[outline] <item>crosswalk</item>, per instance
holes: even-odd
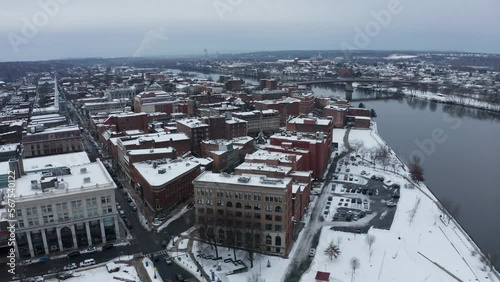
[[[155,252],[144,255],[145,257],[152,258],[153,255],[157,255],[158,256],[162,255],[167,254],[167,250],[161,250],[156,252]]]

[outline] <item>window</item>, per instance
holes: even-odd
[[[265,227],[266,231],[272,231],[272,224],[266,224]]]
[[[259,213],[254,213],[254,218],[257,219],[261,219],[261,214]]]
[[[224,215],[224,210],[222,209],[218,209],[217,211],[218,215],[222,215],[220,216]]]
[[[236,213],[236,217],[242,217],[242,212],[238,211]]]
[[[247,218],[251,218],[252,217],[252,213],[250,212],[245,212],[245,217]]]
[[[277,246],[281,246],[281,238],[279,235],[275,237],[275,245]]]
[[[200,213],[204,213],[205,211],[205,209],[203,208],[198,208],[198,212]]]
[[[17,209],[16,212],[17,217],[22,217],[22,210],[21,209]]]
[[[272,215],[270,215],[266,214],[265,218],[267,219],[265,220],[272,221]]]
[[[41,206],[41,209],[42,213],[51,213],[52,211],[52,205],[43,205],[45,206]]]
[[[242,208],[242,206],[240,202],[236,202],[235,207],[238,208]]]
[[[111,201],[111,196],[102,196],[101,199],[101,203],[103,204],[112,202]]]
[[[113,212],[112,206],[110,205],[106,206],[103,206],[102,209],[102,214],[108,214]]]
[[[245,204],[245,209],[251,209],[252,208],[250,204],[248,203]]]
[[[226,201],[226,206],[229,207],[233,207],[233,206],[232,202],[228,201],[227,203]]]
[[[88,217],[93,217],[98,216],[98,211],[96,206],[95,208],[91,208],[87,209]]]
[[[275,221],[280,222],[282,221],[282,216],[275,216]]]
[[[198,204],[200,205],[204,205],[204,199],[200,199],[202,198],[198,199]]]
[[[217,206],[222,207],[224,206],[224,201],[222,200],[217,200]]]
[[[272,212],[273,211],[273,207],[271,205],[267,205],[266,207],[266,211],[268,211]]]
[[[206,202],[207,205],[212,205],[213,203],[211,199],[207,199]]]
[[[277,232],[281,232],[282,230],[282,226],[280,225],[275,225],[275,231]]]
[[[255,204],[254,206],[254,210],[261,210],[261,208],[260,204]]]
[[[215,211],[211,208],[207,208],[207,214],[213,214],[214,212]]]
[[[95,198],[91,198],[86,200],[87,207],[93,206],[97,205],[97,199]]]
[[[280,206],[276,206],[275,211],[276,212],[282,212],[282,208]]]
[[[271,245],[272,243],[272,237],[269,235],[267,235],[266,238],[266,243],[267,245]]]
[[[24,221],[22,220],[18,220],[18,226],[19,228],[23,228],[24,226]]]

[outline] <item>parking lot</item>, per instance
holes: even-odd
[[[337,170],[332,183],[328,184],[326,191],[329,195],[320,220],[331,222],[333,230],[363,233],[367,231],[371,226],[381,229],[390,229],[392,223],[399,198],[399,189],[397,184],[386,181],[381,174],[373,175],[363,170],[360,175],[352,174],[349,168],[351,165],[363,166],[363,161],[353,162],[351,158],[349,161],[341,161],[342,164]]]

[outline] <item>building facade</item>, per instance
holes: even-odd
[[[219,174],[211,172],[205,172],[193,181],[195,193],[196,223],[200,229],[200,236],[214,236],[220,244],[224,245],[229,243],[244,247],[251,243],[256,251],[285,256],[289,253],[292,245],[293,222],[292,193],[292,178],[270,178],[260,175],[237,175]]]
[[[24,157],[29,157],[50,155],[83,151],[84,147],[81,138],[82,138],[80,130],[77,126],[68,126],[66,127],[58,127],[46,129],[40,132],[28,133],[23,137]]]
[[[16,181],[16,254],[21,258],[33,257],[77,249],[100,244],[119,239],[120,235],[116,208],[115,193],[116,185],[99,159],[95,163],[66,167],[56,167],[23,175],[22,171]]]

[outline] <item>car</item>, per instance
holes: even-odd
[[[346,221],[351,221],[352,219],[352,213],[348,213],[346,216]]]
[[[351,190],[352,195],[353,194],[356,193],[356,189],[354,188],[352,189]]]
[[[126,216],[125,212],[122,210],[120,210],[119,213],[120,217],[125,218]]]
[[[170,257],[166,257],[165,259],[165,263],[168,265],[171,265],[172,263],[172,259]]]
[[[176,278],[178,282],[182,282],[185,281],[183,275],[179,273],[177,273],[176,276]]]
[[[366,212],[363,211],[359,213],[359,218],[364,218],[366,216]]]
[[[333,217],[333,221],[335,221],[339,220],[339,216],[340,217],[338,213],[335,213]]]
[[[90,247],[88,248],[82,252],[88,254],[93,253],[97,251],[97,248],[95,247]]]
[[[337,180],[338,180],[339,176],[338,178],[338,175],[334,175],[334,179]]]
[[[322,216],[320,216],[319,219],[322,223],[324,221],[324,217]]]
[[[346,190],[345,188],[341,188],[341,192],[343,193],[347,191]]]
[[[118,211],[122,210],[121,206],[117,203],[116,207]]]
[[[345,189],[347,190],[344,192],[349,193],[351,192],[351,189]]]
[[[340,202],[343,202],[344,200],[344,198],[340,198]]]
[[[325,209],[324,214],[326,217],[329,213],[329,211],[327,210],[326,211]]]
[[[356,190],[356,193],[361,194],[362,190],[363,189],[359,188]]]
[[[362,204],[362,200],[358,198],[357,200],[357,204]]]
[[[371,196],[373,195],[373,189],[369,189],[368,191],[368,195]]]
[[[108,250],[114,248],[114,245],[110,243],[103,245],[102,250]]]
[[[309,257],[314,257],[316,252],[316,249],[315,248],[311,248],[309,253]]]
[[[348,202],[346,202],[345,204],[344,202],[344,207],[347,207],[348,206]]]
[[[384,181],[385,178],[383,176],[379,176],[378,178],[380,181]]]
[[[133,205],[132,207],[131,205],[131,209],[134,211],[137,211],[137,206]]]
[[[74,257],[79,256],[82,254],[78,251],[74,251],[72,252],[71,252],[67,254],[67,258],[71,258]]]
[[[94,259],[87,259],[85,260],[81,262],[80,262],[79,266],[80,264],[80,267],[87,267],[93,265],[97,264],[96,263]]]
[[[348,168],[347,167],[346,172],[350,172],[350,169]]]
[[[366,195],[368,191],[368,189],[364,188],[362,190],[362,194]]]
[[[353,215],[353,218],[351,218],[355,221],[357,221],[359,218],[357,214]]]
[[[344,181],[347,181],[348,179],[348,175],[345,175],[344,177]]]
[[[353,181],[353,175],[350,175],[349,177],[349,181]]]
[[[332,199],[332,196],[329,196],[328,199],[328,201],[332,201],[333,197]]]
[[[389,207],[393,207],[397,206],[397,204],[391,201],[387,201],[389,202],[386,202],[386,206]]]
[[[77,268],[77,265],[74,263],[70,263],[72,264],[69,264],[65,266],[64,266],[63,270],[66,271],[73,270]]]
[[[127,200],[129,203],[133,201],[132,198],[128,197],[127,196]]]
[[[48,256],[45,256],[41,257],[38,261],[38,263],[45,263],[49,261],[50,259],[50,257]]]
[[[362,170],[364,171],[361,171],[361,175],[366,175],[366,171]]]
[[[340,202],[339,201],[338,206],[340,206],[344,203]]]
[[[159,255],[155,254],[152,255],[152,260],[155,262],[159,260]]]

